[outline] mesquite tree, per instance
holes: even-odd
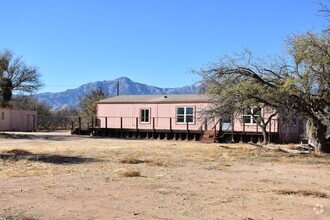
[[[289,111],[293,111],[298,112],[307,118],[307,132],[310,144],[314,146],[316,152],[330,152],[330,31],[326,30],[321,33],[308,33],[299,35],[295,35],[287,39],[288,53],[286,57],[272,60],[265,60],[254,58],[252,53],[246,50],[242,53],[231,56],[225,56],[218,62],[212,64],[198,72],[204,79],[208,86],[206,91],[214,96],[215,104],[212,110],[221,113],[228,111],[239,111],[243,107],[250,106],[266,106],[275,109],[273,116],[278,112]],[[261,126],[267,122],[259,121]]]

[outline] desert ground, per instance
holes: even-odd
[[[204,144],[192,141],[136,140],[112,139],[103,137],[73,136],[68,132],[34,133],[7,133],[0,133],[0,220],[8,219],[91,219],[251,219],[330,219],[330,156],[300,155],[271,151],[247,144]]]

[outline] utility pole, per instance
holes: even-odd
[[[119,84],[120,84],[118,80],[116,85],[117,87],[116,93],[117,91],[117,95],[118,97],[120,93],[119,92]]]

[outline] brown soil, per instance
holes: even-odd
[[[0,219],[205,219],[330,219],[330,156],[298,155],[263,150],[255,146],[240,144],[202,144],[197,142],[152,140],[125,140],[94,137],[71,136],[67,131],[60,133],[8,133],[0,135]]]

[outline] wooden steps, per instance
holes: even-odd
[[[203,135],[200,141],[202,143],[214,143],[215,141],[215,135],[214,131],[210,130],[206,130]]]

